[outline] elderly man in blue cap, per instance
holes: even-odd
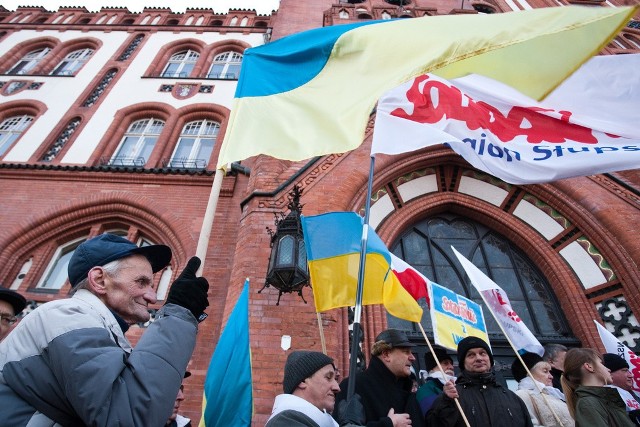
[[[171,249],[163,244],[139,247],[122,237],[106,233],[81,243],[69,260],[68,275],[74,293],[72,297],[43,304],[25,317],[0,345],[0,425],[20,426],[91,425],[161,426],[168,420],[194,347],[198,323],[208,305],[208,281],[195,275],[201,261],[194,256],[171,287],[165,304],[133,350],[124,334],[130,324],[149,321],[148,305],[157,302],[152,275],[167,266],[171,259]]]

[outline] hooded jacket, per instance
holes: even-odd
[[[27,315],[0,345],[0,426],[18,427],[27,425],[31,427],[68,426],[145,426],[164,425],[172,412],[176,396],[195,345],[197,321],[187,309],[173,304],[165,304],[133,350],[114,315],[101,300],[87,290],[80,289],[70,298],[46,303]]]
[[[417,402],[415,393],[411,393],[412,382],[410,378],[397,378],[384,364],[379,358],[374,356],[366,370],[357,374],[355,382],[355,393],[359,394],[364,408],[367,427],[393,427],[392,421],[387,415],[391,407],[397,413],[409,413],[412,423],[412,427],[425,427],[424,417]],[[346,399],[348,383],[347,377],[340,384],[341,391],[336,398],[336,407],[339,401]]]
[[[473,374],[463,370],[456,383],[460,404],[469,422],[472,427],[532,427],[532,422],[524,402],[513,392],[503,387],[496,382],[494,373]],[[445,393],[437,398],[427,416],[427,423],[433,427],[461,427],[466,425],[453,399],[449,398]]]

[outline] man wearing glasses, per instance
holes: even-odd
[[[19,315],[26,306],[26,301],[24,297],[16,292],[5,288],[0,288],[0,342],[8,335],[11,330],[13,325],[17,322],[17,315]]]

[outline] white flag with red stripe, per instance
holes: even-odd
[[[640,357],[632,351],[609,331],[609,330],[596,321],[594,320],[595,323],[606,352],[616,354],[623,358],[629,364],[629,369],[633,375],[633,390],[640,393]]]
[[[494,282],[472,263],[452,247],[454,253],[469,277],[470,281],[482,296],[484,301],[512,345],[515,351],[521,354],[527,352],[531,352],[543,356],[544,348],[513,309],[510,301],[503,289]]]
[[[516,184],[547,182],[563,178],[639,168],[640,164],[640,127],[636,126],[640,106],[640,54],[594,57],[571,76],[544,100],[538,102],[499,82],[477,75],[471,75],[449,81],[430,74],[420,76],[388,92],[378,102],[371,153],[399,154],[434,145],[447,144],[473,166],[505,181]]]

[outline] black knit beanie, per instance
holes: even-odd
[[[612,373],[625,368],[629,368],[627,361],[618,355],[613,353],[604,353],[603,356],[603,362],[604,366],[608,368]]]
[[[284,370],[283,387],[284,394],[292,394],[300,383],[311,376],[320,369],[327,365],[333,365],[333,359],[326,355],[320,352],[310,351],[295,351],[288,355]]]
[[[535,353],[528,352],[521,355],[522,360],[530,372],[536,364],[545,360],[542,357]],[[527,376],[526,370],[518,358],[516,358],[512,364],[511,370],[515,380],[519,382]]]
[[[489,346],[485,341],[480,338],[474,336],[470,336],[463,339],[458,343],[457,354],[458,361],[460,369],[464,371],[464,361],[467,353],[470,349],[475,348],[482,348],[486,351],[489,356],[490,360],[490,365],[493,366],[494,362],[493,356],[491,350]]]

